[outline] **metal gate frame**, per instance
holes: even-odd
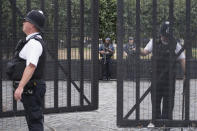
[[[91,14],[92,27],[91,28],[92,32],[91,37],[92,35],[92,41],[91,46],[92,44],[91,61],[91,95],[90,100],[85,96],[84,91],[84,58],[83,54],[84,44],[84,0],[80,0],[80,56],[81,54],[80,61],[80,74],[81,72],[80,81],[80,87],[72,80],[71,73],[71,23],[72,25],[71,18],[71,0],[66,0],[67,7],[67,11],[66,13],[68,18],[67,23],[67,29],[66,36],[67,34],[68,51],[67,60],[68,58],[68,63],[66,68],[68,68],[68,72],[66,72],[63,66],[59,63],[58,58],[58,51],[57,53],[58,45],[58,0],[54,0],[54,41],[56,44],[56,52],[53,53],[49,52],[50,55],[54,58],[55,62],[54,72],[55,76],[54,83],[54,108],[44,108],[44,113],[47,114],[51,113],[68,112],[85,111],[89,111],[98,109],[98,69],[98,40],[99,42],[98,33],[98,23],[99,25],[98,18],[98,0],[91,0],[91,5],[92,9]],[[58,107],[58,68],[60,68],[67,78],[67,107]],[[2,93],[2,63],[2,48],[0,48],[0,118],[3,117],[21,116],[25,114],[23,110],[17,110],[17,102],[13,99],[13,110],[9,111],[3,112]],[[12,8],[12,20],[13,18],[12,26],[13,42],[17,42],[17,34],[16,27],[17,23],[16,20],[17,16],[24,18],[24,16],[16,5],[16,0],[9,0]],[[71,83],[79,93],[80,101],[80,106],[72,106],[71,103]],[[2,13],[2,4],[0,4],[0,41],[0,46],[2,43],[2,23],[1,19]],[[31,10],[31,0],[26,0],[26,13]],[[45,14],[45,0],[40,0],[41,4],[40,8]],[[84,99],[88,104],[89,105],[84,105]]]
[[[136,46],[137,44],[136,51],[136,62],[137,60],[136,69],[136,102],[135,104],[124,117],[123,112],[124,108],[123,105],[124,101],[123,98],[124,94],[123,93],[123,75],[122,70],[123,64],[122,66],[123,56],[123,45],[122,45],[124,38],[124,27],[123,14],[124,4],[123,0],[117,0],[117,44],[117,93],[117,125],[121,127],[129,127],[127,126],[136,127],[145,127],[151,122],[157,123],[161,123],[167,126],[168,127],[185,127],[197,125],[197,120],[190,120],[189,116],[190,112],[190,94],[189,90],[190,86],[189,82],[190,80],[190,63],[189,59],[186,59],[186,65],[185,94],[184,116],[185,120],[157,120],[155,119],[155,115],[156,114],[152,113],[152,119],[148,120],[146,120],[140,119],[140,104],[144,99],[150,92],[150,88],[147,89],[144,94],[140,97],[140,82],[139,65],[140,61],[139,57],[140,49],[140,0],[136,0]],[[189,53],[190,50],[191,52],[190,31],[190,13],[191,7],[190,9],[191,4],[190,0],[186,0],[186,37],[185,35],[186,40],[184,45],[185,45],[184,49],[188,50],[186,53],[186,58],[190,58],[191,57]],[[153,7],[152,18],[152,29],[153,43],[154,43],[156,39],[156,35],[157,11],[157,0],[152,0]],[[172,23],[170,26],[173,26],[173,17],[174,2],[173,0],[169,0],[169,17],[170,23]],[[135,119],[133,120],[129,120],[128,118],[135,110]],[[153,77],[152,81],[153,87],[153,91],[155,88],[155,83],[154,78],[156,77],[154,71],[153,72]],[[155,109],[153,105],[152,109],[153,113]],[[154,67],[156,63],[154,61],[153,63],[153,67]],[[170,30],[170,33],[173,34],[173,30]],[[154,56],[154,51],[153,53],[153,58]]]
[[[2,45],[2,4],[0,4],[0,41],[0,45]],[[2,98],[2,73],[0,73],[0,98]],[[0,72],[2,72],[2,48],[0,48]],[[2,112],[2,99],[0,99],[0,112]],[[0,3],[2,3],[2,1],[0,0]]]

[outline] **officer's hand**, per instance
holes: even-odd
[[[105,51],[100,51],[101,54],[105,54]]]
[[[128,55],[124,50],[123,55],[127,57]]]
[[[110,49],[108,49],[108,52],[114,52]]]
[[[23,92],[23,88],[18,87],[15,91],[14,96],[16,101],[21,100],[21,97]]]

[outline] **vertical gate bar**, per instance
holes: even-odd
[[[157,0],[153,0],[152,3],[153,3],[152,18],[152,29],[153,45],[153,52],[152,65],[153,69],[156,69],[156,64],[157,64],[155,60],[156,60],[156,50],[155,43],[157,35],[156,28],[157,30],[157,25],[156,27],[157,23]],[[156,70],[153,70],[152,79],[151,81],[152,85],[151,84],[152,88],[151,86],[152,90],[152,95],[151,93],[152,97],[152,119],[153,123],[154,123],[156,116],[155,117],[156,105],[156,81],[155,81],[157,77],[156,74]]]
[[[124,97],[123,90],[123,73],[122,68],[123,70],[122,66],[123,67],[122,63],[123,59],[123,47],[124,31],[124,25],[123,16],[124,10],[123,12],[124,6],[123,0],[117,0],[117,125],[121,125],[121,123],[123,120],[123,95]]]
[[[56,60],[54,64],[55,64],[54,67],[54,108],[58,108],[58,63],[57,65],[58,59],[58,26],[59,20],[58,11],[59,7],[58,4],[58,0],[54,0],[54,45],[55,43],[54,50],[55,48],[54,53],[54,55]]]
[[[16,13],[16,0],[13,0],[12,5],[12,34],[13,40],[12,38],[13,42],[12,40],[12,47],[11,45],[12,48],[15,47],[15,43],[17,43],[17,26],[16,22],[17,24],[16,18],[17,20],[16,16],[17,18]],[[16,111],[17,109],[17,103],[14,98],[14,94],[13,96],[13,111]],[[11,51],[13,51],[12,49]],[[14,91],[12,92],[14,93]]]
[[[136,70],[137,68],[136,74],[137,72],[136,77],[136,102],[139,101],[140,95],[140,77],[139,79],[140,75],[139,68],[140,62],[139,64],[140,60],[139,58],[140,50],[140,42],[141,44],[140,39],[140,0],[136,0],[136,51],[138,52],[135,52],[139,55],[136,55]],[[140,105],[137,105],[136,110],[136,120],[139,120],[140,116]]]
[[[41,0],[41,2],[40,7],[46,17],[45,10],[45,5],[44,7],[45,4],[45,0]],[[45,96],[43,100],[43,105],[42,105],[44,109],[45,107]],[[45,32],[46,27],[45,25],[44,30]],[[41,36],[44,38],[44,35]],[[46,26],[46,21],[45,24]]]
[[[2,98],[2,48],[0,48],[0,114],[3,110],[2,107],[3,109],[3,105],[2,101],[3,103]],[[3,32],[2,27],[2,1],[0,0],[0,47],[2,47],[2,30]]]
[[[26,13],[28,13],[31,9],[31,0],[26,0]]]
[[[41,2],[40,7],[44,14],[46,15],[45,12],[46,14],[45,9],[45,0],[40,0]]]
[[[190,0],[186,0],[186,37],[185,35],[186,39],[185,41],[186,49],[186,79],[185,83],[186,82],[185,103],[185,120],[189,120],[190,118],[189,119],[190,113],[190,66],[191,68],[190,64],[190,60],[192,56],[189,54],[191,54],[190,50],[191,52],[191,47],[190,32],[191,34],[190,30],[191,16],[190,18],[191,6],[191,2]]]
[[[66,42],[67,46],[67,67],[68,71],[67,84],[67,106],[70,107],[71,107],[71,18],[72,20],[71,15],[71,0],[67,0],[67,35],[66,33],[67,38]]]
[[[83,96],[84,92],[84,0],[80,0],[80,105],[83,106],[84,104]]]
[[[169,69],[169,86],[170,84],[169,99],[168,97],[169,101],[169,107],[168,118],[172,118],[171,113],[173,110],[173,104],[172,106],[173,102],[172,103],[173,98],[172,98],[173,96],[173,87],[174,89],[173,85],[174,87],[173,80],[173,75],[174,69],[173,71],[174,57],[176,56],[173,56],[174,52],[173,54],[174,50],[173,47],[175,43],[173,43],[173,38],[171,37],[169,38],[170,50],[170,61],[171,61],[169,65],[170,66]],[[169,32],[170,36],[173,36],[173,32],[174,20],[174,0],[169,0],[169,19],[170,23],[169,28]]]
[[[91,13],[92,17],[92,22],[91,26],[92,25],[91,29],[92,31],[91,30],[92,35],[91,54],[91,59],[92,65],[91,63],[92,68],[91,73],[92,78],[91,81],[91,101],[94,109],[98,109],[98,96],[99,98],[98,92],[99,94],[98,85],[98,60],[99,62],[98,57],[98,48],[99,44],[98,46],[99,40],[99,0],[91,0],[92,14]]]

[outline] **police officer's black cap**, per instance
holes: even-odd
[[[168,37],[169,35],[169,28],[170,22],[169,21],[165,21],[162,25],[160,30],[160,34],[163,36],[164,36]]]
[[[129,37],[129,40],[134,40],[134,38],[133,37]]]
[[[34,25],[35,25],[35,27],[41,31],[43,30],[45,21],[45,17],[42,11],[38,10],[34,10],[30,11],[24,19],[24,20],[29,22]]]

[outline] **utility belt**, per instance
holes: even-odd
[[[36,86],[44,81],[40,80],[30,80],[26,85],[23,90],[23,94],[30,95],[34,94]],[[18,88],[19,82],[21,81],[13,81],[13,87],[15,92],[16,88]]]

